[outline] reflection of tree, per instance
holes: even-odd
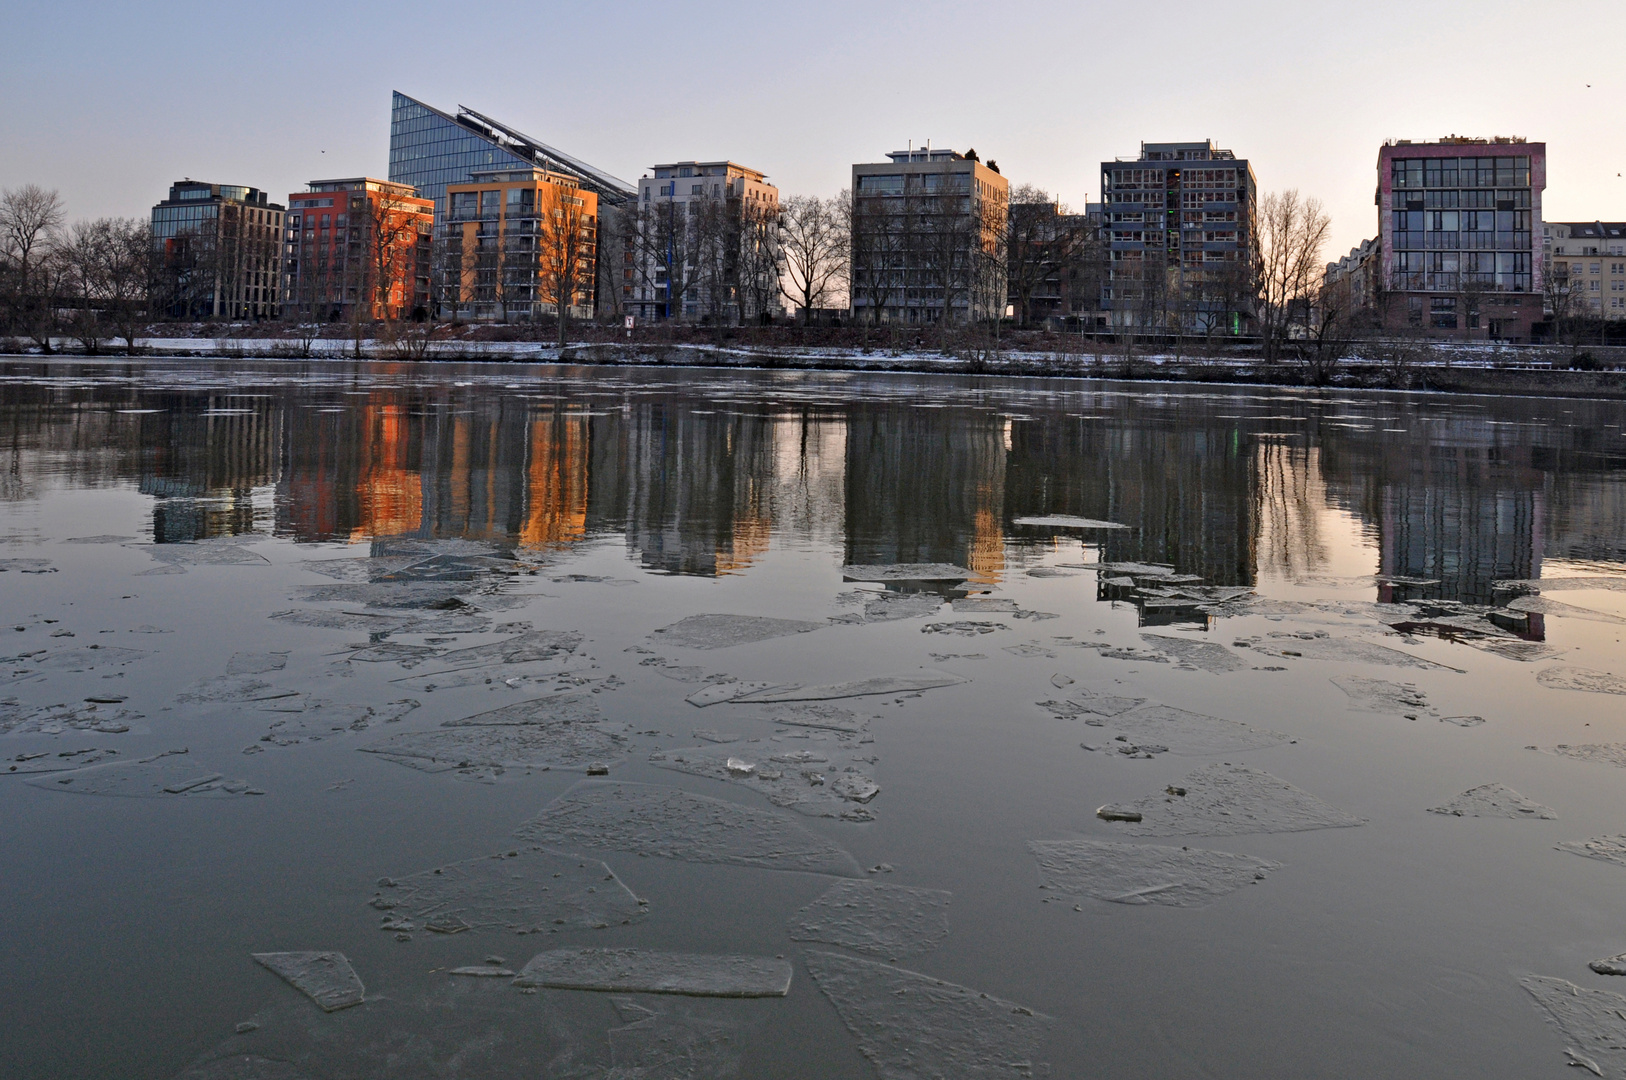
[[[1320,474],[1320,452],[1318,447],[1292,444],[1276,439],[1262,439],[1256,445],[1257,506],[1255,524],[1255,547],[1260,575],[1296,578],[1325,569],[1329,555],[1321,528],[1321,516],[1329,511],[1326,489]]]

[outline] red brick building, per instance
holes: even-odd
[[[306,192],[290,194],[286,222],[284,310],[296,317],[320,320],[422,318],[429,311],[433,201],[419,197],[412,186],[366,177],[311,181]]]

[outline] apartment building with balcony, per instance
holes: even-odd
[[[1384,144],[1379,154],[1377,195],[1381,268],[1378,297],[1379,315],[1387,329],[1416,331],[1428,336],[1529,342],[1534,325],[1542,320],[1544,263],[1541,199],[1546,180],[1545,144],[1514,137],[1478,138],[1450,136],[1435,142],[1396,141]]]
[[[423,318],[430,312],[430,258],[434,204],[408,185],[367,177],[310,181],[306,192],[290,193],[286,218],[284,299],[290,311],[300,318],[321,321]]]
[[[1626,320],[1626,222],[1544,222],[1542,227],[1544,256],[1555,288],[1567,291],[1572,298],[1571,316],[1583,314],[1610,320]]]
[[[153,240],[160,262],[161,306],[174,318],[263,319],[279,315],[282,292],[281,252],[284,206],[267,201],[267,192],[248,186],[215,184],[187,179],[171,185],[168,196],[150,211]]]

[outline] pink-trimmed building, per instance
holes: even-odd
[[[1381,269],[1377,292],[1379,312],[1387,328],[1416,330],[1429,336],[1485,340],[1530,341],[1533,325],[1543,320],[1543,260],[1541,196],[1545,186],[1545,144],[1504,137],[1481,139],[1453,136],[1429,144],[1400,140],[1385,144],[1379,152],[1377,196]]]

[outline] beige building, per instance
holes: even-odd
[[[1568,288],[1580,301],[1574,313],[1596,315],[1606,319],[1626,319],[1626,222],[1544,222],[1543,227],[1543,245],[1555,288]]]
[[[973,149],[962,154],[950,149],[912,149],[888,153],[889,162],[852,165],[851,304],[855,320],[874,323],[961,325],[1003,316],[1007,305],[1007,282],[997,254],[1008,223],[1009,185],[993,161],[983,164]]]
[[[624,208],[623,237],[622,304],[625,311],[643,321],[673,320],[731,325],[763,320],[780,312],[777,231],[779,193],[761,171],[726,161],[687,161],[658,164],[638,182],[636,205]]]

